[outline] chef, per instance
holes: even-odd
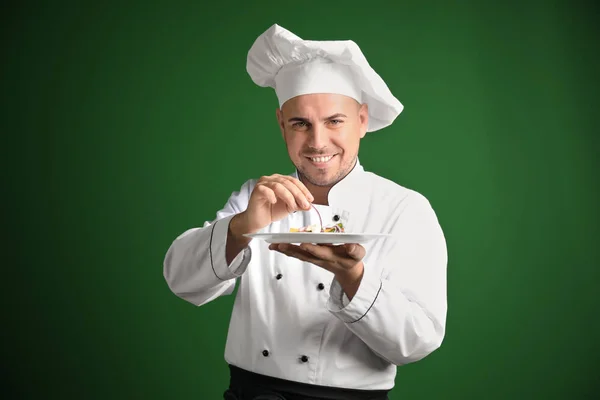
[[[258,37],[247,54],[247,71],[257,86],[274,88],[279,104],[275,115],[295,172],[251,178],[234,190],[214,219],[184,232],[171,243],[164,260],[164,276],[171,292],[197,307],[232,293],[238,284],[224,355],[230,370],[230,387],[225,389],[225,399],[386,399],[395,382],[397,367],[420,360],[439,348],[444,338],[447,311],[446,290],[447,252],[445,238],[433,208],[425,196],[366,170],[358,160],[359,143],[367,134],[389,126],[404,109],[353,41],[311,41],[302,39],[276,24]],[[289,243],[272,244],[260,238],[245,236],[252,233],[275,234],[310,226],[317,229],[336,225],[359,236],[353,243],[331,244]],[[375,238],[368,234],[385,234]]]

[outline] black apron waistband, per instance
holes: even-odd
[[[389,390],[363,390],[351,389],[314,385],[286,380],[267,376],[251,372],[240,368],[233,365],[229,365],[230,371],[230,390],[240,392],[244,394],[244,399],[256,397],[264,393],[269,393],[274,396],[281,395],[284,400],[286,395],[298,396],[305,396],[310,399],[337,400],[388,400]]]

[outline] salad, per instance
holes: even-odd
[[[302,232],[323,233],[344,233],[345,231],[343,224],[340,222],[331,226],[325,227],[323,225],[321,216],[316,207],[311,204],[317,213],[319,217],[320,225],[314,224],[299,228],[290,228],[290,232]]]
[[[315,224],[299,228],[290,228],[290,232],[301,232],[324,233],[344,233],[344,225],[340,222],[331,226],[325,227]]]

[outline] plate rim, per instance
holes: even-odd
[[[255,233],[242,234],[244,236],[250,237],[257,236],[266,236],[289,235],[309,235],[330,236],[364,236],[368,237],[379,236],[391,237],[394,235],[387,233],[361,233],[345,232],[341,233],[337,232],[280,232],[278,233],[259,232]]]

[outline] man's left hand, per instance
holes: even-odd
[[[288,244],[273,244],[269,245],[269,249],[274,250],[291,257],[314,264],[333,273],[349,298],[352,299],[358,288],[363,275],[364,266],[362,261],[366,254],[364,247],[358,244],[347,244],[341,245],[321,244],[317,245],[306,243],[298,245]]]

